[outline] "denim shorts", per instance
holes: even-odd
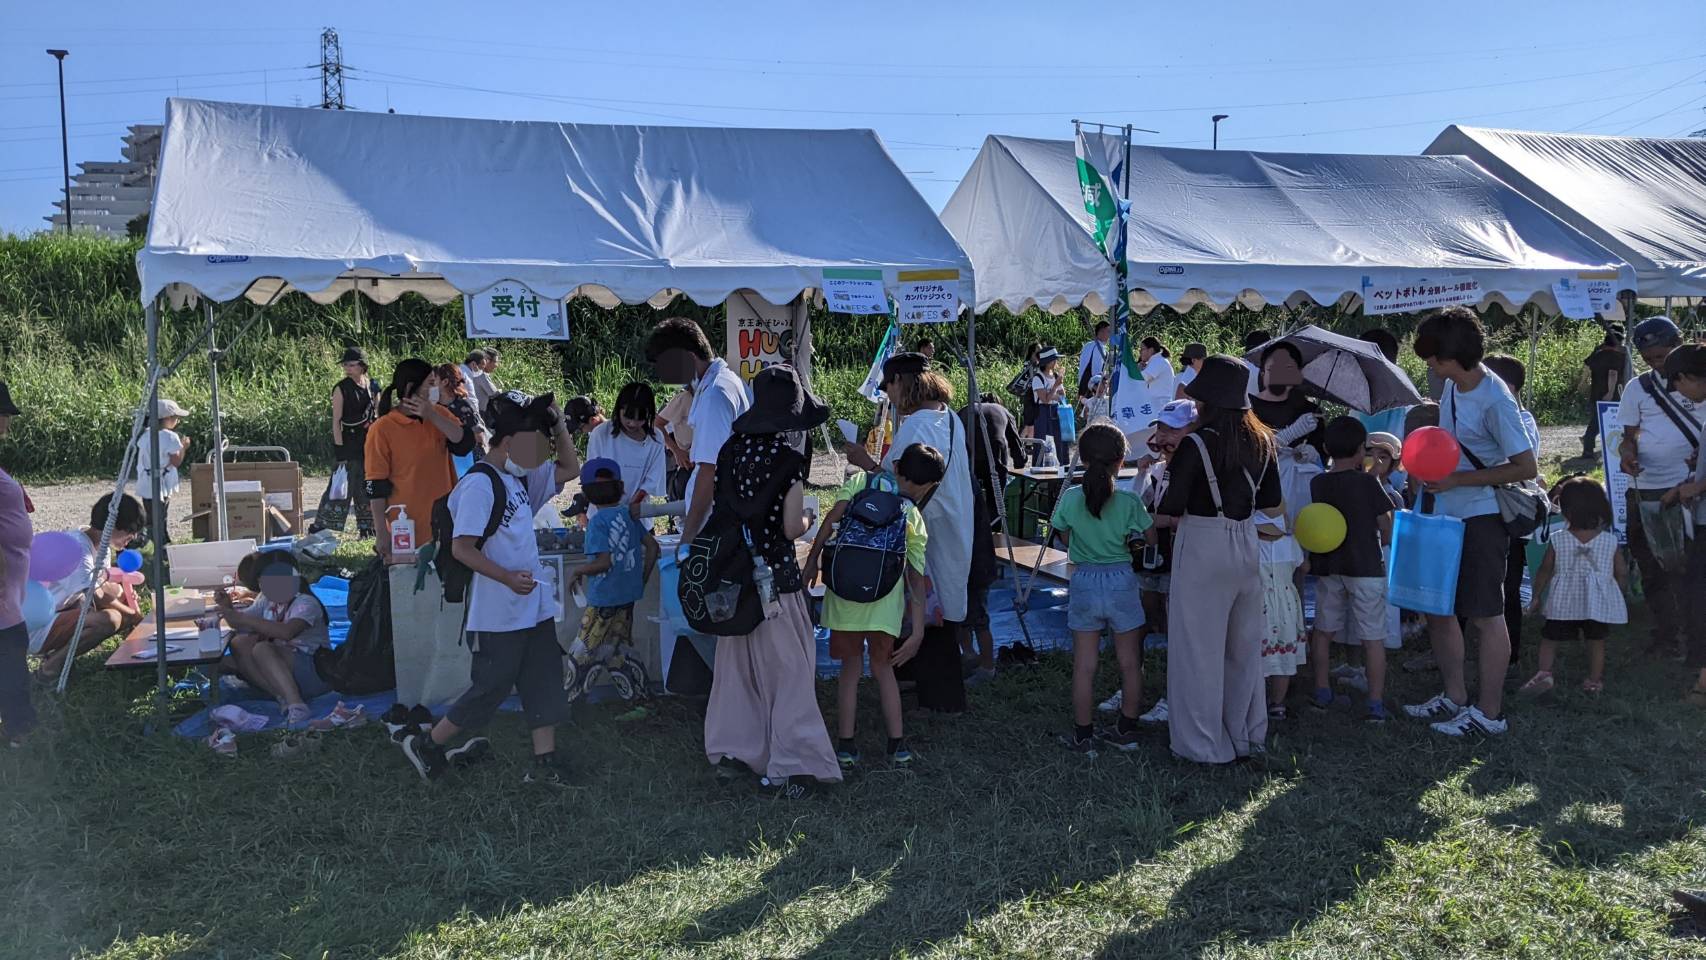
[[[332,690],[332,686],[320,677],[314,665],[313,653],[294,649],[291,653],[291,665],[293,678],[304,701],[311,700]]]
[[[1108,564],[1077,564],[1069,586],[1068,628],[1076,632],[1096,632],[1107,630],[1116,634],[1133,631],[1145,625],[1137,577],[1129,563]]]

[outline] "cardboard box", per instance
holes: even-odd
[[[269,538],[266,523],[267,514],[264,494],[257,492],[228,492],[226,497],[227,539],[251,539],[264,544]],[[191,514],[192,536],[202,540],[210,540],[214,535],[211,496],[207,507]]]
[[[263,502],[281,518],[289,534],[299,535],[304,532],[304,508],[302,472],[299,463],[284,462],[226,463],[224,471],[228,487],[228,503],[235,503],[235,497],[229,494],[229,484],[235,481],[256,481],[260,482]],[[194,463],[189,471],[192,501],[192,515],[203,516],[211,513],[213,502],[213,465],[209,463]],[[232,536],[248,536],[237,532],[235,516],[228,507]],[[256,531],[261,530],[257,520]]]

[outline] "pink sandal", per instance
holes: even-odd
[[[1594,696],[1600,695],[1604,689],[1604,682],[1590,679],[1584,679],[1581,684],[1581,690],[1585,693]]]
[[[1555,680],[1551,671],[1539,671],[1517,690],[1519,695],[1528,696],[1535,696],[1550,692],[1555,688]]]

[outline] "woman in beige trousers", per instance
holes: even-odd
[[[1256,509],[1277,510],[1282,500],[1271,432],[1249,411],[1247,368],[1232,357],[1210,356],[1185,392],[1199,403],[1199,420],[1169,465],[1169,487],[1156,513],[1177,519],[1169,600],[1168,694],[1171,749],[1182,758],[1200,763],[1224,763],[1262,751],[1267,725],[1261,661],[1264,613],[1257,538],[1251,518]]]

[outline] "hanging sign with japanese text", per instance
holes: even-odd
[[[836,269],[826,268],[823,272],[822,291],[828,312],[864,315],[882,315],[890,312],[881,270],[861,269]]]
[[[1618,420],[1619,403],[1611,401],[1598,401],[1597,406],[1603,469],[1606,478],[1613,516],[1613,530],[1617,533],[1620,542],[1627,542],[1628,520],[1626,494],[1630,485],[1631,477],[1620,469],[1620,449],[1623,437],[1623,429]]]
[[[1617,273],[1613,271],[1584,271],[1577,274],[1578,285],[1585,287],[1594,312],[1602,315],[1611,313],[1617,302],[1616,291]]]
[[[1586,283],[1565,278],[1555,281],[1551,286],[1561,316],[1572,319],[1592,319],[1595,312]]]
[[[1361,292],[1366,316],[1403,312],[1414,312],[1455,305],[1475,305],[1483,299],[1478,280],[1469,275],[1447,274],[1436,277],[1389,282],[1375,282],[1375,278],[1363,276]]]
[[[780,306],[771,304],[752,291],[742,290],[730,295],[725,303],[727,335],[726,360],[744,381],[750,382],[764,367],[795,362],[795,329],[803,321],[804,301],[800,299]]]
[[[541,296],[517,281],[502,281],[478,293],[464,296],[466,336],[470,339],[506,338],[556,340],[567,341],[569,337],[564,301]]]
[[[900,323],[948,323],[956,319],[958,311],[957,285],[959,280],[959,271],[951,270],[903,271],[897,275],[898,285],[895,299]]]

